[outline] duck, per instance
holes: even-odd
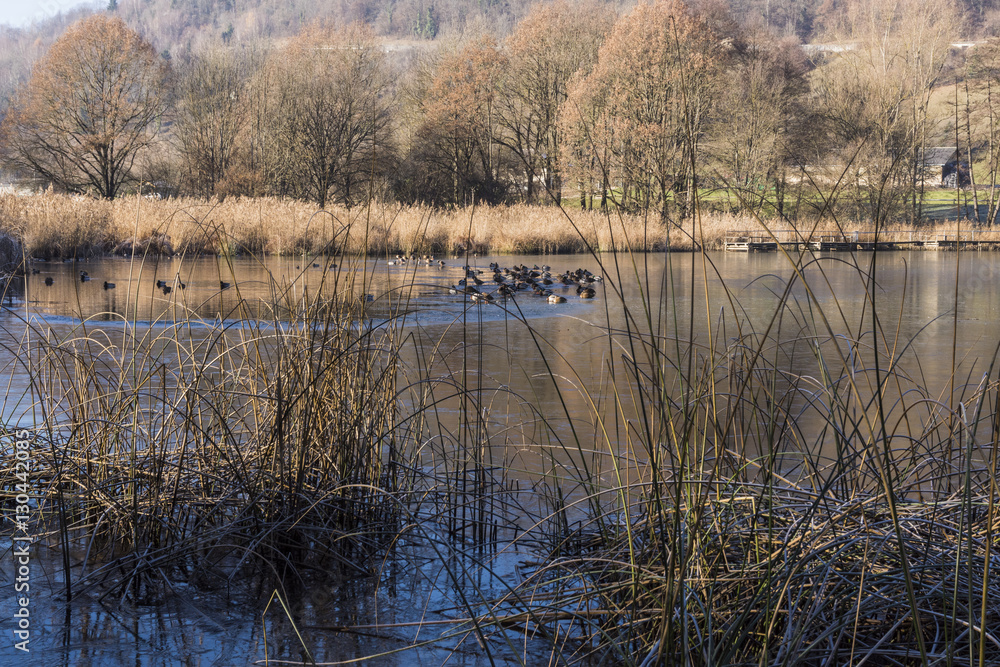
[[[536,284],[533,284],[532,287],[533,290],[536,295],[542,297],[549,297],[552,293],[552,291],[544,288]]]
[[[103,289],[106,290],[114,289],[116,288],[116,284],[107,281],[103,281]]]
[[[170,294],[172,291],[172,287],[169,285],[165,285],[161,287],[161,289],[164,295]]]
[[[577,291],[580,298],[588,299],[595,298],[596,292],[593,288],[580,286]]]
[[[494,300],[492,294],[477,292],[470,294],[470,298],[473,303],[481,304],[486,303],[492,303]]]
[[[562,296],[554,294],[550,294],[547,299],[549,304],[557,304],[566,303],[567,299]]]
[[[52,286],[54,282],[54,280],[51,276],[44,278],[44,284],[47,286]]]
[[[162,288],[166,285],[166,281],[164,280],[157,280],[156,283],[156,287],[158,288]]]
[[[220,289],[224,290],[227,289],[231,287],[231,283],[223,281],[220,281]]]

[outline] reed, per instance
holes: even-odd
[[[475,448],[493,447],[515,424],[534,433],[533,444],[552,465],[519,510],[531,518],[510,542],[529,553],[512,585],[499,557],[479,559],[475,576],[453,569],[469,590],[484,589],[481,560],[494,580],[508,582],[503,593],[460,602],[465,612],[440,639],[474,631],[496,655],[534,665],[539,656],[518,655],[510,643],[549,645],[551,663],[652,665],[667,664],[993,664],[1000,659],[1000,641],[993,630],[1000,579],[993,568],[1000,394],[995,357],[978,382],[958,383],[955,393],[942,399],[935,381],[902,370],[911,342],[893,339],[894,323],[878,320],[877,254],[871,264],[856,266],[858,281],[867,288],[866,318],[876,322],[841,344],[847,322],[813,297],[825,280],[823,268],[805,275],[815,256],[804,252],[788,258],[809,288],[803,304],[789,291],[779,294],[773,315],[761,322],[742,321],[739,298],[733,294],[707,335],[676,327],[677,311],[659,309],[659,298],[616,304],[625,311],[625,328],[607,332],[609,360],[605,384],[569,370],[557,347],[533,336],[555,393],[565,392],[567,374],[592,407],[591,436],[578,429],[559,438],[557,425],[572,418],[566,404],[572,396],[481,430]],[[604,266],[610,300],[626,280],[645,282],[646,294],[656,295],[658,286],[645,281],[641,256],[619,255],[620,266]],[[796,313],[795,325],[783,328],[781,319]],[[452,451],[469,452],[455,442]]]
[[[230,198],[221,202],[192,199],[157,200],[133,195],[108,202],[46,192],[32,196],[0,195],[3,230],[23,240],[28,255],[49,258],[117,252],[223,254],[228,252],[286,254],[333,252],[341,249],[351,254],[473,253],[561,253],[586,251],[588,246],[603,250],[614,249],[612,238],[599,213],[579,213],[571,220],[558,208],[520,205],[511,207],[441,210],[418,206],[407,207],[379,202],[351,210],[332,206],[321,217],[309,203],[271,198]],[[637,249],[663,249],[665,242],[665,227],[653,230],[639,218],[623,218],[620,224],[634,237]],[[330,242],[343,229],[350,231],[335,249]]]

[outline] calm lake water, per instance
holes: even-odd
[[[21,292],[9,293],[6,317],[0,320],[8,338],[5,363],[16,361],[26,318],[61,337],[76,331],[164,328],[180,322],[193,324],[184,335],[208,335],[213,327],[252,318],[281,322],[303,295],[338,294],[342,298],[372,299],[367,313],[376,322],[391,320],[409,334],[404,349],[412,379],[461,375],[459,383],[476,394],[493,422],[534,423],[533,407],[558,405],[562,416],[581,420],[594,432],[594,404],[607,399],[614,384],[628,377],[628,360],[635,360],[632,376],[654,363],[633,343],[639,338],[658,347],[665,382],[680,382],[689,349],[699,358],[714,356],[718,374],[729,374],[726,350],[744,355],[760,352],[759,362],[777,373],[779,389],[793,378],[816,378],[823,372],[860,372],[874,367],[873,349],[879,350],[882,370],[892,361],[908,381],[885,391],[919,391],[946,404],[953,384],[958,401],[986,374],[1000,338],[1000,256],[977,252],[916,251],[881,253],[875,266],[874,287],[868,278],[873,255],[844,253],[788,258],[779,253],[755,254],[722,253],[627,256],[507,256],[444,260],[447,266],[393,265],[379,259],[337,268],[310,258],[161,260],[141,264],[118,258],[92,262],[39,263]],[[550,266],[553,274],[582,267],[605,277],[594,299],[578,299],[573,288],[552,287],[569,300],[556,306],[525,291],[510,301],[478,306],[447,290],[464,276],[463,262],[481,270],[489,288],[489,264]],[[809,432],[810,410],[805,408],[797,418],[807,444],[821,446]],[[562,437],[572,429],[552,418],[547,423]],[[621,390],[617,399],[633,412],[631,392]],[[14,405],[4,407],[6,419],[16,418]]]
[[[650,372],[641,343],[660,348],[664,386],[679,389],[692,349],[695,361],[713,358],[718,377],[730,379],[732,355],[760,350],[777,389],[816,379],[818,401],[823,367],[835,376],[870,370],[876,348],[884,365],[892,358],[904,380],[886,389],[889,404],[915,391],[937,406],[964,400],[989,371],[1000,339],[1000,254],[916,251],[879,253],[871,283],[872,254],[840,253],[788,258],[780,254],[721,253],[627,256],[499,256],[468,259],[489,282],[488,264],[550,266],[553,274],[582,267],[604,277],[594,299],[581,299],[569,288],[553,287],[568,303],[552,304],[525,292],[510,301],[478,306],[447,289],[463,277],[465,260],[445,258],[446,266],[391,265],[379,259],[337,268],[311,258],[158,260],[143,264],[122,259],[35,264],[36,273],[8,289],[0,319],[0,365],[15,397],[25,381],[18,370],[28,321],[34,336],[119,331],[165,328],[177,322],[191,322],[185,336],[207,335],[215,325],[251,318],[280,322],[301,296],[339,292],[341,298],[371,299],[368,312],[373,322],[394,321],[406,335],[404,354],[410,377],[453,378],[476,399],[476,411],[497,442],[496,460],[528,483],[554,464],[573,466],[573,456],[541,455],[533,443],[577,439],[585,449],[608,450],[597,417],[608,419],[610,438],[624,437],[628,424],[614,421],[613,414],[637,415],[635,371]],[[85,598],[66,609],[54,591],[37,604],[43,628],[28,657],[0,645],[0,658],[24,664],[239,664],[264,657],[260,613],[249,613],[246,601],[220,594],[180,596],[174,605],[127,609]],[[399,566],[380,585],[352,583],[303,596],[302,618],[323,625],[418,620],[435,588],[448,586],[431,571]],[[414,633],[399,629],[366,633],[307,633],[315,659],[343,660],[404,647]],[[825,449],[827,435],[807,392],[799,391],[788,401],[788,413],[805,445]],[[294,636],[275,614],[268,636],[269,654],[300,660]],[[451,656],[447,664],[487,664],[470,636]],[[8,423],[31,423],[30,405],[9,399],[2,412]],[[458,426],[459,397],[440,400],[441,427]],[[402,653],[364,664],[414,665],[418,653]],[[429,651],[420,658],[429,664],[441,664],[449,653]],[[516,577],[517,552],[496,572]],[[2,565],[5,581],[14,580],[9,549]],[[502,588],[501,582],[486,576],[482,586]],[[933,406],[913,418],[933,420]],[[56,564],[47,579],[57,588]],[[404,400],[422,400],[412,391]]]

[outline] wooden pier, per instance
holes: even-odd
[[[848,251],[855,250],[857,245],[855,241],[849,241],[847,237],[843,235],[823,235],[817,240],[810,241],[809,244],[812,249],[818,251]]]
[[[883,251],[912,249],[945,250],[969,249],[990,250],[1000,250],[1000,228],[972,228],[959,230],[908,231],[868,232],[855,231],[844,234],[822,234],[815,236],[805,236],[797,230],[773,230],[768,233],[757,230],[729,230],[724,237],[724,249],[728,251],[747,252],[764,252],[775,251],[780,247],[787,249],[809,249],[820,252]]]
[[[731,251],[750,252],[768,252],[777,250],[778,243],[769,236],[765,236],[759,232],[737,232],[728,232],[724,238],[725,250]]]

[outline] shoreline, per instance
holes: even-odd
[[[796,229],[786,221],[764,221],[768,228],[751,218],[715,213],[702,214],[697,225],[688,220],[678,225],[646,217],[543,206],[471,207],[445,210],[378,202],[352,209],[333,207],[321,211],[306,202],[268,198],[230,198],[220,201],[187,198],[159,199],[131,196],[109,201],[47,192],[29,196],[0,193],[0,231],[21,241],[25,258],[47,261],[108,256],[153,256],[328,255],[341,254],[372,257],[397,257],[540,254],[549,255],[615,251],[654,252],[687,252],[725,249],[735,233],[766,243],[792,244],[830,242],[816,250],[847,249],[829,244],[855,242],[855,250],[874,237],[871,226],[856,222],[848,228],[828,222],[805,221]],[[904,243],[924,248],[934,235],[954,238],[956,221],[929,221],[918,226],[894,224],[879,230],[879,244],[908,236]],[[961,226],[961,243],[974,242],[1000,246],[1000,233],[970,224]]]

